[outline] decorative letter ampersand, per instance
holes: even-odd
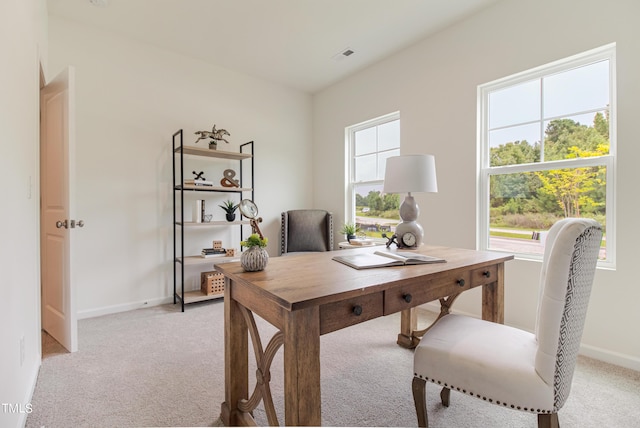
[[[234,179],[236,173],[234,170],[230,169],[226,169],[223,174],[225,176],[221,179],[220,184],[224,187],[239,187],[240,185],[238,180]]]

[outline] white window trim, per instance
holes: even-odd
[[[347,173],[345,176],[346,180],[345,187],[345,222],[353,222],[355,218],[355,208],[354,185],[364,183],[364,181],[356,183],[354,179],[355,169],[355,150],[354,146],[355,140],[355,133],[362,130],[400,119],[400,112],[396,111],[391,113],[368,120],[345,128],[345,136],[346,160],[345,169]],[[385,180],[374,180],[370,181],[366,181],[366,183],[378,184],[382,185]]]
[[[489,250],[489,181],[491,175],[509,173],[525,172],[554,169],[601,165],[606,167],[607,190],[606,195],[606,220],[607,238],[606,243],[607,261],[598,260],[598,268],[616,269],[616,215],[616,183],[615,183],[617,135],[616,116],[616,57],[615,42],[604,46],[517,74],[478,86],[477,149],[476,247],[480,250]],[[488,93],[524,82],[593,63],[601,60],[609,60],[610,90],[609,122],[610,142],[609,155],[605,156],[546,162],[542,163],[493,167],[484,166],[489,164],[488,129]],[[542,261],[542,255],[524,254],[516,254],[516,259]],[[501,251],[492,248],[491,251]]]

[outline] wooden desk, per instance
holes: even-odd
[[[482,285],[482,318],[503,323],[504,263],[514,256],[497,253],[440,247],[424,246],[416,252],[445,258],[448,263],[357,270],[332,260],[336,252],[302,254],[271,258],[266,269],[260,272],[244,272],[238,262],[216,265],[216,269],[226,275],[225,297],[225,401],[222,405],[221,416],[226,426],[255,424],[250,412],[263,400],[269,423],[278,425],[269,387],[271,361],[280,346],[284,346],[285,425],[321,425],[320,372],[320,335],[382,316],[402,311],[399,344],[409,347],[417,345],[416,318],[412,307],[440,299],[443,314],[447,311],[460,292]],[[264,348],[256,327],[253,312],[279,329]],[[258,365],[255,390],[249,396],[248,355],[249,336],[252,342]],[[376,251],[375,247],[340,251],[341,255],[361,251]]]

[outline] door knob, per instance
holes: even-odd
[[[80,227],[80,228],[84,226],[84,221],[82,220],[77,221],[75,220],[70,220],[70,228]]]
[[[57,221],[56,223],[56,227],[59,228],[63,228],[67,229],[70,228],[81,227],[80,228],[84,226],[84,221],[82,220],[77,221],[73,220],[66,220],[62,221]]]

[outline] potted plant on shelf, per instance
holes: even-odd
[[[360,231],[359,227],[353,223],[346,222],[342,227],[341,232],[343,234],[344,234],[349,242],[353,239],[356,238],[356,234]]]
[[[236,216],[235,212],[238,207],[237,203],[236,205],[232,200],[227,200],[223,205],[219,205],[226,213],[226,220],[230,222],[234,221]]]
[[[269,240],[265,237],[261,237],[257,232],[249,236],[246,240],[241,241],[240,245],[249,249],[243,252],[241,258],[241,265],[245,271],[251,272],[264,270],[268,262],[269,257],[265,248]]]

